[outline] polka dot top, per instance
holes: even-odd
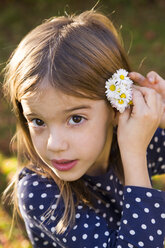
[[[100,248],[104,247],[115,248],[163,248],[163,242],[165,235],[165,192],[159,190],[135,186],[123,186],[112,169],[102,176],[93,177],[85,175],[82,177],[87,187],[90,187],[93,193],[100,197],[96,201],[96,208],[86,207],[81,203],[75,207],[76,212],[74,225],[66,230],[63,234],[56,234],[56,225],[64,211],[64,207],[63,200],[59,198],[59,189],[53,180],[39,175],[28,169],[24,168],[19,175],[18,192],[18,199],[20,211],[25,223],[27,233],[34,248],[41,248],[46,247],[51,248],[55,247],[82,248]],[[165,131],[158,128],[150,143],[147,150],[148,171],[150,176],[157,174],[165,173]],[[49,218],[45,217],[49,214]],[[59,199],[59,204],[56,203]]]

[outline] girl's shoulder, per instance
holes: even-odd
[[[19,202],[25,203],[26,201],[26,205],[30,202],[34,201],[36,205],[40,203],[38,202],[42,202],[44,199],[51,200],[50,198],[58,198],[60,193],[59,189],[57,185],[53,179],[48,178],[33,171],[28,168],[24,167],[19,174],[18,178],[17,191],[18,198]]]

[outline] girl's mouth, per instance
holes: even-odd
[[[66,171],[71,169],[77,164],[78,160],[70,160],[63,159],[59,160],[51,160],[51,162],[54,168],[55,167],[57,170],[62,171]]]

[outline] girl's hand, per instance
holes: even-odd
[[[162,96],[163,107],[164,109],[161,120],[159,126],[159,127],[164,128],[165,128],[165,80],[161,77],[156,72],[152,71],[145,76],[147,77],[142,76],[140,73],[134,72],[129,73],[129,76],[130,78],[141,86],[143,86],[154,89],[155,90]]]
[[[162,103],[162,99],[160,95],[155,90],[144,87],[134,86],[133,87],[133,105],[132,109],[126,109],[124,113],[120,114],[119,112],[118,127],[117,134],[118,138],[118,142],[120,150],[123,166],[125,177],[125,185],[135,185],[147,187],[151,186],[148,174],[146,158],[146,152],[148,145],[154,134],[160,122],[163,110]]]

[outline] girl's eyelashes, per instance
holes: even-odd
[[[68,123],[70,123],[68,124],[74,126],[81,125],[83,123],[85,123],[83,122],[87,119],[85,117],[78,115],[73,115],[74,116],[70,116],[72,117],[70,118]]]
[[[44,120],[43,122],[42,120],[37,118],[32,118],[34,119],[30,120],[30,124],[31,124],[35,127],[41,127],[45,126]]]

